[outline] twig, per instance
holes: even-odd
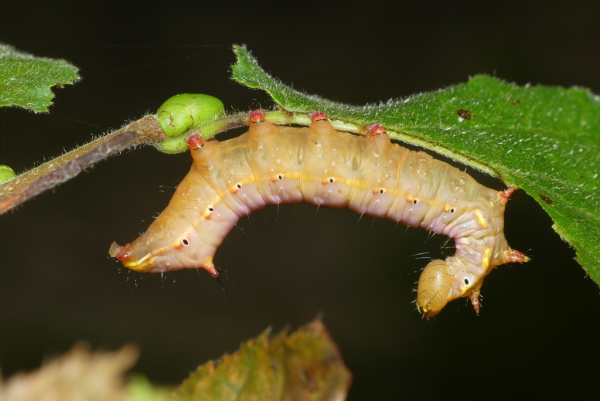
[[[37,195],[76,176],[84,169],[118,152],[139,144],[155,144],[166,138],[157,123],[155,117],[150,115],[145,117],[114,132],[100,138],[28,171],[16,177],[0,186],[0,215]]]

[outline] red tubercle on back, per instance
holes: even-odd
[[[504,263],[520,263],[529,262],[531,259],[526,255],[519,251],[511,248],[507,255],[504,256]],[[510,198],[518,188],[514,185],[504,190],[499,192],[500,197],[500,204],[505,205]]]
[[[375,124],[370,124],[366,127],[369,132],[369,136],[375,136],[383,134],[385,134],[388,132],[379,124],[377,124],[373,123]]]
[[[501,198],[500,202],[503,204],[506,204],[510,198],[517,189],[517,187],[516,186],[512,186],[504,190],[499,192]]]
[[[310,115],[312,122],[313,123],[317,121],[329,120],[328,119],[324,112],[319,111],[315,111]]]
[[[250,123],[257,123],[264,122],[266,119],[264,112],[261,108],[250,113],[249,120],[250,118]]]
[[[202,147],[206,141],[199,135],[195,134],[197,135],[193,135],[188,138],[187,139],[187,143],[190,149],[192,150],[196,150]]]

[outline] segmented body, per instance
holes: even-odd
[[[218,247],[239,218],[270,204],[307,202],[311,204],[339,208],[347,207],[355,212],[375,217],[384,217],[399,223],[428,230],[454,238],[457,253],[443,261],[432,261],[421,275],[418,288],[418,305],[426,317],[436,315],[448,301],[460,297],[469,297],[475,309],[479,311],[479,294],[483,279],[495,266],[510,262],[528,261],[527,257],[509,247],[503,232],[505,204],[514,188],[499,192],[482,186],[467,174],[425,153],[412,151],[391,142],[389,137],[378,124],[370,127],[371,136],[361,136],[335,131],[323,113],[314,112],[312,126],[304,128],[280,127],[265,121],[262,112],[253,112],[248,132],[236,138],[222,142],[205,141],[195,135],[188,139],[194,162],[191,170],[179,186],[167,208],[160,214],[144,234],[130,244],[122,246],[113,243],[109,252],[129,268],[141,272],[163,272],[189,268],[203,268],[216,277],[218,273],[213,264],[213,258]]]

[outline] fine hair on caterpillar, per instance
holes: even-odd
[[[419,227],[454,239],[456,252],[444,260],[434,260],[425,267],[418,282],[417,304],[424,317],[433,317],[451,300],[461,297],[469,298],[475,310],[479,312],[479,296],[484,277],[496,266],[511,262],[528,262],[528,257],[509,247],[504,235],[504,212],[506,203],[514,191],[514,186],[499,192],[481,185],[466,173],[423,152],[409,150],[392,142],[383,128],[378,123],[365,126],[368,135],[355,135],[336,131],[323,112],[316,112],[311,115],[312,122],[309,127],[293,127],[277,126],[267,121],[263,112],[259,110],[249,114],[249,132],[223,142],[203,140],[199,135],[192,135],[186,140],[194,160],[191,170],[178,187],[168,206],[138,239],[124,246],[112,243],[109,253],[121,261],[124,266],[139,272],[167,272],[186,268],[207,270],[213,277],[219,277],[213,261],[217,248],[239,219],[269,204],[296,203],[304,202],[319,206],[349,209],[357,213],[390,220],[412,227]]]

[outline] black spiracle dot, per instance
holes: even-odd
[[[385,188],[384,190],[383,188],[379,190],[379,194],[384,194],[385,192]]]
[[[187,239],[183,239],[182,242],[182,244],[186,246],[189,245],[189,241]]]
[[[241,189],[242,188],[242,184],[241,183],[237,183],[236,186],[237,189]]]
[[[413,202],[414,205],[417,205],[419,203],[418,199],[414,199]]]
[[[464,280],[465,285],[469,285],[469,281],[466,277]]]
[[[453,214],[457,211],[456,210],[455,208],[451,208],[450,211],[451,214]]]
[[[277,177],[278,180],[283,180],[284,178],[283,174],[278,174]]]
[[[208,210],[211,214],[212,213],[215,211],[214,207],[210,206],[209,205]]]
[[[335,182],[335,178],[331,177],[330,176],[329,180],[328,180],[330,184],[333,184]]]

